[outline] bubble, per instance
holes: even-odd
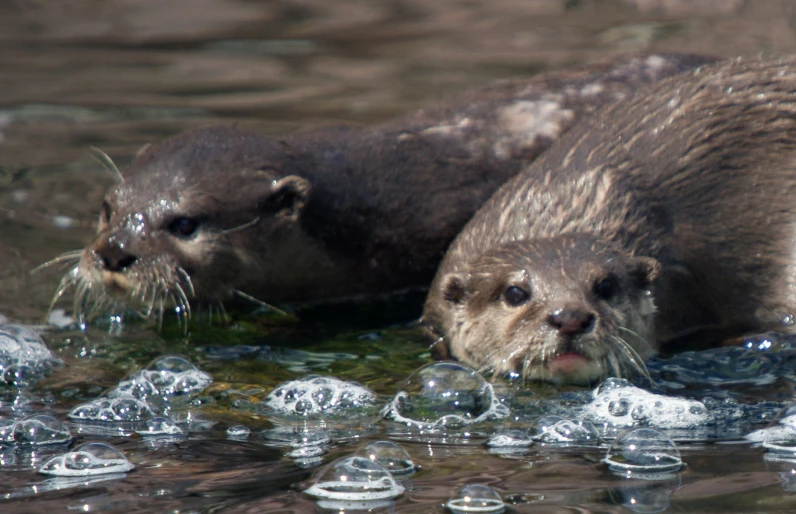
[[[227,428],[227,437],[231,439],[245,439],[249,437],[252,431],[247,427],[242,425],[235,425]]]
[[[492,385],[474,370],[458,363],[448,362],[439,362],[427,365],[414,372],[406,381],[401,389],[383,411],[384,416],[395,421],[425,427],[456,427],[506,417],[509,409],[501,404],[495,394]]]
[[[404,448],[395,442],[389,441],[375,441],[360,449],[353,456],[366,458],[381,465],[393,475],[398,476],[407,475],[415,472],[415,466],[411,458]]]
[[[145,369],[131,375],[108,393],[107,397],[130,396],[143,400],[151,396],[157,396],[165,398],[191,395],[200,392],[212,382],[212,377],[207,373],[199,369],[186,359],[180,356],[170,355],[156,359]]]
[[[64,424],[52,416],[40,414],[31,416],[15,421],[5,420],[0,426],[0,443],[5,444],[30,445],[37,445],[60,444],[69,442],[72,438],[70,431]]]
[[[36,332],[25,326],[12,324],[0,324],[0,376],[3,382],[16,385],[20,387],[28,386],[50,372],[54,367],[62,365],[62,361],[53,355]]]
[[[533,444],[533,440],[527,431],[514,429],[516,430],[506,430],[492,435],[486,443],[486,446],[493,448],[510,447],[527,447]]]
[[[324,414],[349,414],[352,409],[358,409],[375,406],[376,400],[376,394],[356,382],[346,382],[336,378],[313,375],[308,375],[298,380],[290,381],[279,385],[269,394],[265,402],[266,406],[281,414],[305,416]]]
[[[51,458],[38,469],[39,473],[64,477],[87,476],[115,473],[123,473],[136,468],[118,449],[104,442],[87,442],[77,447],[72,451],[62,455]]]
[[[563,417],[556,415],[547,415],[549,416],[544,416],[536,420],[534,434],[533,432],[533,437],[536,438],[540,437],[543,433],[549,430],[554,426],[565,419]]]
[[[488,486],[479,484],[467,484],[456,491],[446,504],[447,508],[454,512],[503,512],[505,508],[505,504],[498,493]]]
[[[757,442],[761,442],[763,447],[770,453],[778,454],[784,456],[792,457],[796,456],[796,404],[791,404],[783,409],[777,414],[768,427],[751,433],[746,436],[746,439]]]
[[[157,416],[148,419],[142,424],[144,425],[135,432],[141,435],[148,436],[171,435],[175,435],[179,436],[184,435],[184,431],[172,420],[167,417]]]
[[[650,426],[669,429],[689,429],[707,425],[712,419],[703,403],[695,400],[658,395],[649,392],[617,379],[608,379],[595,390],[593,401],[582,409],[581,416],[591,422],[611,428],[621,427]]]
[[[563,419],[539,434],[538,439],[540,442],[551,443],[561,443],[583,445],[593,445],[600,442],[600,438],[595,428],[590,422],[583,420],[577,420]]]
[[[146,402],[130,397],[121,397],[112,399],[106,398],[100,398],[80,405],[72,409],[67,415],[74,420],[97,421],[131,422],[142,421],[155,415],[153,409]]]
[[[653,473],[672,472],[680,469],[682,462],[679,451],[674,443],[668,436],[657,430],[646,428],[638,428],[629,431],[616,439],[609,449],[604,461],[614,473]]]
[[[405,490],[383,466],[367,458],[359,457],[348,457],[336,460],[321,471],[312,486],[304,491],[308,495],[321,499],[355,501],[363,501],[392,499],[401,495]]]

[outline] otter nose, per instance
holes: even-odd
[[[109,244],[94,249],[93,252],[97,259],[101,262],[104,269],[108,271],[119,272],[124,270],[133,264],[137,259],[135,256],[125,251],[117,245]]]
[[[595,321],[595,316],[590,312],[574,309],[561,308],[556,310],[549,315],[548,319],[548,323],[557,329],[560,333],[568,335],[574,335],[591,331],[594,327]]]

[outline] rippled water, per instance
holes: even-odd
[[[0,4],[0,314],[19,323],[42,324],[58,273],[28,274],[30,269],[62,252],[79,248],[90,238],[104,189],[113,180],[88,154],[88,146],[101,147],[122,167],[139,147],[185,129],[214,122],[233,122],[273,135],[330,122],[372,123],[497,79],[588,62],[627,52],[681,51],[723,56],[792,54],[796,49],[796,6],[786,0],[495,0],[489,2],[393,0],[169,0],[11,0]],[[86,511],[137,512],[307,512],[319,509],[314,499],[299,492],[311,484],[314,466],[350,455],[369,441],[389,438],[400,442],[420,469],[403,483],[408,491],[386,508],[404,512],[440,512],[453,493],[468,482],[490,485],[516,512],[659,511],[779,511],[796,509],[794,462],[772,456],[740,437],[767,424],[791,399],[796,373],[788,340],[769,351],[699,353],[650,363],[661,394],[697,399],[719,416],[698,431],[672,432],[686,467],[671,477],[653,480],[617,478],[601,462],[609,445],[539,444],[508,451],[483,445],[492,431],[529,428],[542,415],[570,416],[588,400],[584,391],[559,391],[546,386],[498,386],[498,394],[510,399],[513,418],[426,437],[379,420],[377,415],[301,423],[261,408],[275,385],[313,373],[361,382],[386,402],[410,374],[429,360],[423,338],[408,323],[419,311],[419,297],[402,301],[303,313],[303,324],[275,317],[240,314],[234,327],[195,325],[187,337],[168,322],[162,332],[133,324],[113,336],[102,326],[84,332],[48,331],[45,342],[63,364],[32,388],[0,387],[0,421],[45,412],[66,423],[70,409],[97,398],[162,355],[181,354],[215,380],[179,411],[187,437],[100,434],[71,423],[72,443],[35,450],[17,445],[0,446],[0,506],[3,512]],[[136,467],[131,473],[86,479],[52,478],[33,471],[50,457],[97,438],[117,446]],[[306,424],[314,435],[319,429],[329,440],[309,448],[291,442]],[[230,438],[226,430],[239,424],[250,428],[249,438]],[[620,414],[626,406],[620,402],[610,407]]]

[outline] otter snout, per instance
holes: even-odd
[[[137,258],[136,256],[124,250],[121,245],[110,242],[105,242],[92,249],[92,253],[95,259],[101,266],[104,270],[114,272],[122,272],[136,262]]]
[[[594,330],[596,317],[593,313],[587,310],[578,308],[559,308],[550,313],[546,321],[561,334],[571,336],[588,333]]]

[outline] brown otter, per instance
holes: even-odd
[[[664,81],[612,107],[570,132],[520,175],[506,184],[485,204],[452,243],[432,285],[423,318],[443,340],[442,346],[454,357],[479,368],[522,373],[530,377],[575,382],[593,380],[637,365],[637,354],[646,355],[682,335],[698,330],[738,335],[748,331],[792,328],[796,297],[796,59],[766,61],[736,60],[708,67]],[[613,269],[612,299],[604,298],[596,269]],[[649,305],[643,290],[648,289],[658,310],[648,317]],[[613,246],[622,250],[619,255],[605,252]]]
[[[494,86],[371,128],[329,127],[274,140],[223,126],[194,130],[145,148],[136,158],[120,184],[111,188],[103,205],[97,237],[80,255],[80,262],[64,277],[55,298],[76,286],[76,311],[116,306],[119,298],[145,315],[175,303],[179,312],[187,311],[191,298],[212,303],[237,294],[274,303],[334,299],[428,285],[446,246],[475,211],[494,191],[585,114],[646,84],[708,61],[700,57],[671,55],[638,58]]]

